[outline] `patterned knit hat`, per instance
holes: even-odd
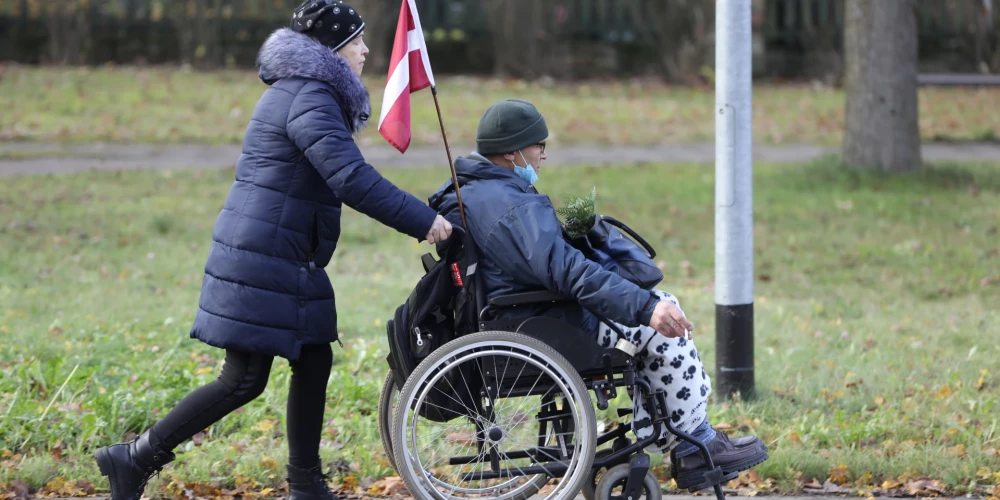
[[[292,30],[309,36],[335,51],[341,48],[356,37],[364,30],[365,24],[360,15],[354,8],[340,0],[307,0],[295,9],[289,26]]]

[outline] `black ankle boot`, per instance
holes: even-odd
[[[769,459],[767,447],[759,438],[753,436],[731,439],[723,432],[717,431],[715,439],[706,444],[714,465],[721,469],[723,482],[737,477],[740,471],[749,469]],[[706,473],[710,472],[706,462],[699,450],[680,458],[676,458],[676,449],[671,455],[671,471],[679,489],[688,489],[693,492],[713,486],[708,480]]]
[[[160,471],[164,465],[175,459],[174,453],[159,450],[150,443],[150,432],[148,431],[128,443],[120,443],[99,449],[94,454],[102,475],[108,476],[111,489],[111,500],[140,500],[147,482],[153,474]]]
[[[308,469],[304,469],[293,466],[289,464],[287,467],[288,475],[289,495],[287,500],[339,500],[337,496],[332,493],[327,484],[327,478],[322,472],[322,466],[320,462],[315,467]]]

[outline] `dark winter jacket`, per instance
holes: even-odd
[[[339,239],[342,203],[416,239],[425,237],[437,214],[416,198],[394,186],[365,161],[353,138],[372,114],[368,93],[345,59],[306,36],[282,28],[271,35],[263,45],[258,56],[260,78],[270,86],[261,96],[249,123],[235,173],[235,180],[216,223],[206,265],[199,306],[190,336],[217,347],[298,359],[302,344],[327,344],[338,339],[334,292],[324,268],[330,261]]]
[[[648,324],[657,300],[654,295],[589,260],[568,242],[551,201],[507,168],[495,165],[479,155],[456,159],[468,232],[476,244],[480,258],[478,273],[486,290],[487,297],[531,291],[546,290],[577,298],[580,304],[572,307],[543,305],[510,309],[503,314],[505,318],[518,319],[541,315],[555,317],[578,326],[596,336],[598,323],[589,310],[616,322],[635,327]],[[462,226],[455,195],[449,180],[429,199],[429,204],[448,219],[453,225]]]

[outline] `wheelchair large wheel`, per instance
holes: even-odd
[[[461,337],[442,346],[420,363],[401,390],[392,425],[392,439],[397,470],[412,495],[420,499],[461,499],[487,497],[506,500],[543,499],[572,499],[590,477],[597,439],[594,406],[584,382],[572,365],[549,345],[525,335],[507,332],[482,332]],[[552,485],[544,487],[553,478],[559,478]]]
[[[387,374],[381,389],[377,412],[378,412],[379,433],[387,458],[395,469],[395,461],[391,438],[391,425],[396,402],[398,397],[399,391],[395,383],[395,379],[391,369]]]

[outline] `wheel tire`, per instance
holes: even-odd
[[[574,479],[565,486],[560,481],[559,496],[545,496],[546,500],[572,500],[589,479],[597,442],[595,411],[587,388],[579,374],[569,361],[547,344],[526,335],[511,332],[487,331],[467,335],[454,340],[438,348],[419,364],[400,391],[400,404],[396,404],[391,433],[397,471],[404,481],[410,493],[418,499],[438,498],[423,490],[423,484],[415,477],[411,466],[404,462],[410,455],[406,448],[407,436],[407,415],[410,407],[429,372],[440,369],[438,364],[448,358],[455,357],[457,352],[464,350],[504,347],[513,347],[543,355],[551,363],[550,368],[560,373],[568,389],[586,399],[578,403],[580,420],[578,435],[586,440],[582,445],[578,463],[574,471],[584,471],[576,474]],[[549,481],[545,475],[537,475],[516,490],[498,498],[505,500],[526,500],[533,497]]]
[[[396,386],[394,376],[391,370],[387,374],[386,378],[382,386],[378,406],[378,416],[379,432],[383,447],[387,457],[395,470],[396,467],[392,445],[391,426],[392,420],[395,408],[395,403],[399,392]]]
[[[615,488],[619,487],[623,488],[627,482],[630,470],[630,464],[625,463],[613,467],[603,474],[596,488],[597,499],[604,500],[608,500]],[[662,492],[659,484],[655,476],[651,472],[647,472],[645,476],[643,486],[644,491],[641,497],[645,500],[662,500]],[[634,498],[631,500],[638,500],[640,499]]]
[[[598,481],[599,469],[593,469],[588,480],[584,484],[580,492],[585,500],[595,500],[596,496],[596,489]],[[602,458],[614,452],[608,448],[603,450],[600,450],[596,453],[595,458]]]

